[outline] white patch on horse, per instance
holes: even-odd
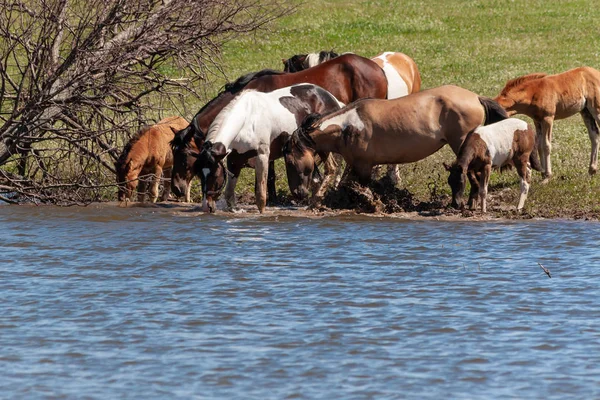
[[[349,126],[352,126],[359,130],[364,130],[364,123],[358,114],[356,108],[352,108],[352,109],[346,112],[337,115],[322,122],[318,129],[323,130],[330,126],[335,125],[339,126],[342,130]]]
[[[311,53],[307,55],[305,62],[306,67],[309,68],[319,65],[319,54],[317,53]]]
[[[202,168],[202,172],[205,178],[207,177],[210,172],[210,169],[208,168]]]
[[[403,97],[409,94],[409,90],[406,83],[393,65],[388,61],[387,57],[395,53],[391,52],[386,52],[381,55],[374,58],[381,60],[383,64],[382,68],[387,79],[388,83],[387,98],[392,99]]]
[[[475,131],[482,139],[486,144],[492,160],[493,167],[502,167],[513,156],[512,147],[515,135],[515,131],[520,130],[527,130],[528,126],[526,122],[515,118],[511,118],[489,125],[478,127]]]

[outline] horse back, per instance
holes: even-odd
[[[266,92],[300,83],[310,83],[320,86],[332,94],[341,102],[347,104],[361,98],[386,98],[387,86],[387,81],[384,73],[374,62],[366,58],[353,54],[345,54],[313,67],[299,72],[260,77],[250,82],[246,88]]]
[[[176,116],[165,118],[149,128],[142,136],[138,142],[136,153],[140,163],[143,159],[145,169],[152,169],[157,165],[163,168],[170,168],[173,164],[173,153],[170,144],[174,137],[173,130],[178,131],[187,127],[189,124],[185,119]]]

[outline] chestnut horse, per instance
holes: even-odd
[[[583,117],[591,142],[591,152],[589,170],[590,175],[596,174],[598,167],[598,159],[600,112],[600,71],[589,67],[580,67],[559,74],[551,75],[536,73],[509,80],[495,100],[506,109],[509,115],[520,114],[526,115],[533,119],[537,133],[540,137],[538,148],[544,173],[544,182],[548,181],[552,175],[552,171],[550,158],[553,123],[555,119],[564,119],[578,113]]]
[[[526,122],[515,118],[510,118],[490,125],[478,127],[473,133],[468,135],[463,144],[454,163],[450,166],[443,164],[450,173],[448,182],[452,190],[452,206],[456,208],[463,208],[462,198],[466,184],[466,176],[470,180],[471,188],[468,204],[469,208],[475,209],[478,195],[481,202],[482,213],[486,212],[487,189],[492,168],[503,168],[514,165],[521,180],[520,187],[521,191],[517,210],[522,210],[529,190],[531,178],[531,168],[541,171],[541,167],[536,148],[536,134]]]
[[[344,106],[330,93],[315,84],[299,84],[264,93],[249,89],[245,90],[220,112],[210,127],[203,148],[194,165],[194,172],[201,177],[203,197],[203,211],[215,212],[215,202],[224,186],[229,174],[225,193],[227,202],[230,209],[235,206],[235,187],[241,167],[253,156],[256,175],[256,203],[260,213],[264,212],[266,200],[267,161],[281,157],[282,139],[295,131],[306,116],[314,112],[331,112]],[[226,171],[222,163],[224,156],[228,156],[227,161],[230,172]],[[293,194],[297,189],[290,185]]]
[[[312,172],[314,151],[340,153],[362,183],[369,181],[373,165],[416,162],[432,154],[448,143],[457,155],[466,136],[482,124],[489,124],[507,118],[505,110],[492,100],[456,86],[443,86],[392,100],[365,99],[353,103],[336,112],[324,116],[310,115],[292,136],[286,157],[286,162],[293,164],[299,174]]]
[[[172,143],[176,167],[173,172],[172,188],[174,193],[180,197],[185,188],[186,165],[191,162],[181,161],[193,156],[189,143],[194,139],[198,148],[201,147],[209,127],[218,113],[243,89],[253,89],[260,92],[267,92],[300,83],[311,83],[320,86],[331,93],[340,101],[346,104],[364,97],[381,98],[386,98],[387,82],[386,77],[380,68],[368,59],[352,54],[347,54],[324,63],[312,69],[295,73],[286,73],[267,70],[242,76],[237,81],[230,85],[226,85],[225,90],[203,107],[192,120],[188,129],[179,132],[175,137]],[[269,191],[269,196],[275,196],[274,183]]]
[[[118,193],[118,200],[126,206],[132,196],[134,189],[138,186],[138,202],[144,202],[146,183],[140,176],[152,174],[152,185],[150,189],[150,197],[152,202],[156,202],[158,197],[158,190],[161,177],[164,172],[165,178],[169,179],[173,162],[172,152],[169,143],[174,138],[173,129],[180,130],[188,127],[188,122],[180,117],[173,116],[164,119],[154,125],[140,130],[127,144],[115,165],[117,173]],[[170,183],[165,183],[161,201],[167,201],[170,191]]]
[[[387,90],[387,99],[393,99],[405,96],[419,91],[421,87],[421,79],[419,70],[414,60],[405,54],[398,52],[385,52],[370,59],[384,71],[388,83]],[[313,53],[301,55],[295,55],[288,60],[282,59],[284,66],[284,71],[300,71],[317,65],[325,60],[337,57],[339,55],[331,51],[322,51],[319,53]],[[388,170],[388,174],[395,186],[399,180],[398,165],[389,165]]]

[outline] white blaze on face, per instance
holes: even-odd
[[[353,108],[350,110],[335,116],[322,122],[318,129],[323,130],[330,126],[335,125],[339,126],[342,130],[349,126],[352,126],[359,130],[364,130],[364,124],[357,112],[356,108]]]
[[[383,64],[382,68],[387,79],[388,83],[387,98],[389,99],[393,99],[405,96],[409,94],[408,86],[396,69],[387,59],[388,56],[395,53],[390,52],[386,52],[381,55],[373,59],[379,59]]]
[[[528,129],[527,122],[514,118],[510,118],[490,125],[478,127],[475,131],[482,139],[486,144],[492,160],[492,165],[496,167],[500,167],[506,163],[512,155],[512,146],[514,139],[515,131]]]
[[[208,168],[202,168],[202,172],[204,176],[205,179],[208,175],[210,171],[210,169]]]

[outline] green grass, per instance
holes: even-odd
[[[325,2],[309,1],[298,6],[297,12],[272,24],[269,29],[229,43],[224,48],[222,59],[227,78],[231,80],[244,73],[265,68],[282,69],[281,59],[296,54],[332,48],[339,52],[352,52],[371,57],[383,51],[398,51],[406,53],[416,61],[421,71],[424,89],[446,84],[455,84],[486,96],[495,97],[508,79],[532,72],[558,73],[581,65],[597,66],[600,11],[595,1],[534,0],[495,1],[491,0],[435,0],[400,2],[391,0],[381,1],[338,0]],[[555,178],[548,184],[540,185],[540,175],[536,173],[526,208],[532,215],[555,216],[600,215],[600,177],[590,178],[587,174],[590,146],[586,130],[579,116],[555,122],[552,159]],[[420,200],[429,200],[431,186],[436,185],[438,192],[449,193],[442,161],[451,162],[454,156],[448,147],[420,162],[401,166],[402,184]],[[502,200],[517,204],[518,182],[516,172],[494,173],[491,181],[492,191],[507,188]],[[237,192],[252,191],[254,180],[252,171],[246,170],[240,180]],[[287,188],[283,164],[278,162],[278,189],[285,193]],[[225,82],[226,78],[213,81],[207,92],[214,93]]]

